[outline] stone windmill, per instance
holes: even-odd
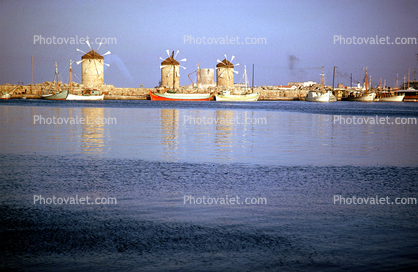
[[[162,61],[160,66],[161,72],[161,86],[165,86],[169,88],[176,89],[180,88],[179,87],[179,79],[180,75],[179,70],[180,67],[184,69],[186,69],[187,68],[183,66],[175,59],[179,53],[179,49],[174,56],[174,51],[173,50],[171,55],[170,57],[169,50],[166,50],[168,57],[167,59],[159,58],[164,61]],[[187,57],[183,59],[179,60],[180,62],[187,61]]]
[[[84,53],[84,54],[81,58],[81,60],[76,62],[78,64],[82,63],[82,84],[87,88],[100,88],[104,83],[104,77],[103,73],[104,69],[104,65],[110,67],[110,65],[104,62],[103,56],[111,54],[111,52],[109,51],[102,55],[98,54],[97,52],[102,44],[100,43],[96,51],[93,50],[88,40],[85,41],[91,50],[87,53],[86,53],[76,47],[77,51]]]
[[[234,67],[240,65],[239,63],[235,64],[236,65],[232,64],[232,62],[235,57],[234,55],[231,57],[230,62],[227,58],[226,54],[224,55],[225,59],[221,61],[217,58],[216,72],[217,86],[219,86],[232,87],[234,83],[234,73],[238,75],[238,71],[234,71]]]

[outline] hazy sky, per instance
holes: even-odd
[[[76,51],[76,47],[86,52],[90,50],[86,44],[70,44],[71,40],[89,37],[92,43],[97,38],[106,38],[109,43],[97,50],[101,55],[109,50],[113,53],[104,60],[112,66],[105,69],[104,82],[119,87],[155,87],[160,80],[159,57],[167,58],[166,50],[180,50],[177,59],[188,57],[184,65],[188,69],[181,71],[180,85],[190,84],[187,74],[193,72],[199,62],[201,68],[215,68],[217,59],[223,59],[224,54],[236,56],[233,63],[241,63],[236,68],[240,73],[234,80],[239,83],[245,64],[249,75],[255,63],[255,85],[285,85],[290,81],[320,81],[321,66],[325,66],[326,84],[332,84],[332,66],[339,66],[336,83],[350,84],[350,72],[355,82],[362,81],[365,72],[360,69],[367,66],[374,85],[382,78],[387,80],[387,85],[394,86],[397,72],[401,81],[411,68],[411,80],[417,67],[418,44],[394,44],[408,41],[402,38],[418,38],[418,1],[408,1],[255,1],[244,0],[234,1],[76,1],[10,1],[0,0],[0,84],[8,83],[15,84],[19,82],[30,83],[30,58],[34,56],[34,84],[53,80],[55,62],[57,62],[64,81],[67,82],[69,59],[80,60],[82,53]],[[81,67],[76,65],[74,69],[81,81]],[[380,43],[384,40],[384,44],[372,44],[377,36]],[[230,44],[221,44],[227,39]],[[53,42],[53,36],[56,44],[45,44]],[[94,50],[98,44],[92,44]]]

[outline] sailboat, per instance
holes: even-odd
[[[50,90],[48,91],[49,93],[41,96],[43,97],[41,98],[48,100],[66,100],[67,97],[69,93],[69,92],[68,88],[67,90],[61,91],[57,93],[56,92],[55,90]],[[57,92],[60,87],[59,86],[59,81],[57,64],[55,61],[55,67],[54,82],[54,86],[55,84],[59,87],[57,87]],[[56,83],[55,80],[55,76],[56,78]]]
[[[254,93],[238,95],[231,94],[229,90],[224,90],[221,95],[216,95],[216,101],[245,101],[243,102],[250,101],[257,101],[260,95],[259,93]],[[244,74],[245,88],[245,92],[247,92],[247,80],[246,65],[244,68]]]

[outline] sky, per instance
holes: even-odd
[[[253,1],[248,0],[230,1],[181,1],[108,1],[77,1],[38,1],[0,0],[0,84],[30,84],[31,75],[31,56],[33,56],[33,79],[35,84],[53,80],[56,61],[63,81],[67,81],[70,58],[78,62],[83,54],[76,48],[88,53],[90,49],[83,39],[89,38],[92,48],[102,55],[108,51],[113,53],[104,57],[110,67],[105,67],[104,82],[118,87],[139,88],[141,84],[148,89],[157,86],[161,77],[159,57],[167,58],[166,50],[179,52],[176,59],[188,58],[180,72],[180,85],[190,85],[188,74],[196,70],[198,62],[201,68],[215,68],[218,59],[223,60],[225,53],[229,61],[234,54],[233,64],[241,63],[235,69],[240,73],[235,78],[235,83],[241,82],[245,64],[250,80],[254,63],[255,85],[285,85],[289,82],[310,80],[320,82],[322,66],[325,70],[325,84],[332,85],[334,65],[336,68],[335,85],[340,82],[349,87],[351,73],[354,84],[363,81],[366,66],[374,86],[386,80],[386,86],[395,86],[397,73],[400,85],[409,68],[412,81],[418,62],[418,1],[385,0],[381,1],[340,1],[336,0],[324,1]],[[81,82],[81,65],[73,64],[77,82]],[[101,38],[105,43],[98,49]]]

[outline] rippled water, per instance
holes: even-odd
[[[418,125],[347,125],[333,123],[334,116],[388,117],[393,118],[418,117],[418,106],[414,103],[359,103],[341,102],[326,104],[295,102],[219,103],[154,103],[150,101],[108,101],[89,103],[11,100],[0,104],[1,145],[0,162],[0,268],[36,271],[256,271],[333,271],[337,270],[362,271],[415,271],[418,267],[418,205],[341,205],[334,202],[334,196],[351,197],[389,197],[392,203],[396,197],[418,197],[418,148],[416,144]],[[34,195],[65,197],[82,196],[117,198],[117,205],[34,205]],[[268,204],[250,205],[202,205],[185,203],[185,196],[218,198],[233,197],[266,199]],[[117,124],[34,125],[34,116],[72,118],[116,118]],[[190,124],[185,118],[205,118],[235,121],[216,124]],[[241,124],[236,121],[245,118],[265,118],[265,123]]]

